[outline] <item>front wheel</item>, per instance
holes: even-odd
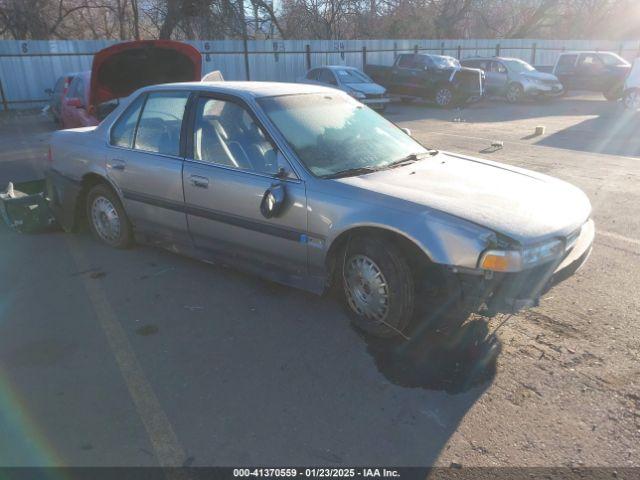
[[[523,87],[519,84],[513,83],[508,86],[506,94],[506,98],[509,103],[516,103],[522,100],[524,93]]]
[[[342,284],[345,304],[354,324],[369,334],[379,337],[403,336],[413,317],[415,296],[415,289],[413,275],[405,257],[393,243],[380,238],[355,237],[348,244],[341,260]]]
[[[88,193],[86,205],[88,222],[95,237],[110,246],[117,248],[126,248],[130,246],[133,238],[131,225],[122,205],[118,197],[112,189],[103,184],[100,184],[93,187]]]
[[[453,106],[454,102],[454,93],[451,88],[447,86],[443,86],[438,88],[435,94],[435,102],[439,107],[443,108],[447,108]]]
[[[640,89],[629,89],[624,93],[623,102],[625,108],[629,110],[636,111],[640,108]]]

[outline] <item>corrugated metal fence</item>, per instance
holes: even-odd
[[[607,50],[616,52],[631,60],[640,54],[640,41],[626,41],[507,39],[482,40],[478,39],[456,40],[321,40],[249,41],[245,52],[242,40],[189,41],[203,54],[203,73],[219,69],[228,80],[245,80],[294,81],[310,67],[332,64],[349,65],[362,68],[364,62],[391,65],[396,54],[415,51],[450,55],[459,58],[480,55],[501,55],[521,58],[535,65],[552,65],[560,52],[568,50]],[[117,42],[111,41],[0,41],[0,99],[4,108],[26,108],[39,106],[48,102],[44,90],[52,87],[56,78],[64,73],[90,69],[93,53]]]

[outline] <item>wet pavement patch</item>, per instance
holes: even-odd
[[[158,333],[159,329],[157,326],[149,324],[142,326],[135,330],[138,335],[144,336],[147,336],[152,335]]]
[[[501,350],[501,344],[497,338],[489,334],[487,323],[482,320],[473,320],[449,331],[438,331],[424,327],[415,329],[409,340],[397,339],[382,339],[371,337],[359,331],[358,332],[364,339],[379,371],[391,382],[399,386],[444,391],[448,393],[462,393],[476,386],[489,383],[493,380],[496,370],[496,360]]]

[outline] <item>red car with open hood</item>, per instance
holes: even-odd
[[[72,128],[96,125],[116,107],[120,99],[126,97],[141,87],[164,83],[199,81],[201,76],[201,53],[190,45],[180,42],[163,40],[123,42],[97,52],[94,57],[91,71],[77,75],[72,82],[61,109],[62,128]]]

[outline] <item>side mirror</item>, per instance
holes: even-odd
[[[284,185],[280,184],[273,184],[270,188],[265,191],[260,206],[260,211],[265,218],[272,218],[277,216],[281,212],[285,202],[286,196],[286,191]]]
[[[411,137],[412,135],[412,133],[410,129],[406,128],[401,128],[402,131],[407,135]]]
[[[66,101],[67,105],[71,107],[79,108],[84,107],[80,98],[71,98]]]

